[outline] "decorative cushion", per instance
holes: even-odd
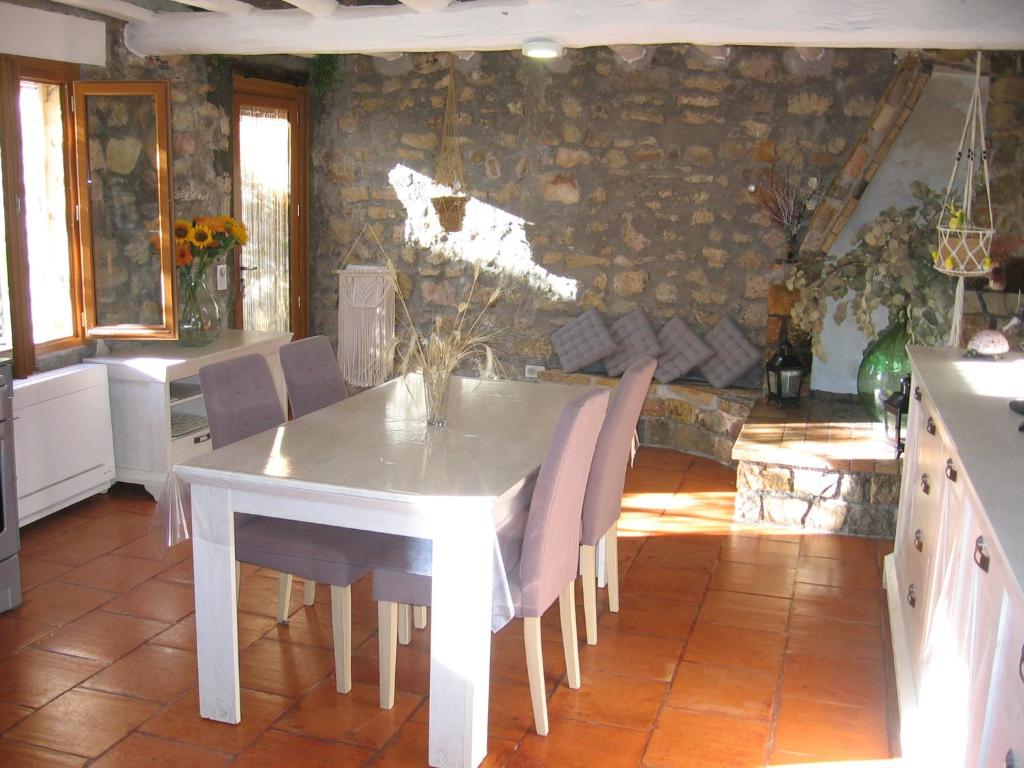
[[[605,366],[609,376],[619,376],[634,362],[642,357],[657,357],[661,350],[657,337],[643,309],[637,308],[622,316],[613,322],[610,329],[611,334],[618,346],[616,350],[605,358]]]
[[[762,361],[761,352],[751,344],[733,322],[727,318],[723,318],[715,327],[705,335],[704,340],[714,350],[714,355],[701,366],[701,371],[712,385],[719,388],[728,386],[739,378],[754,365]]]
[[[681,377],[694,368],[706,362],[714,355],[714,351],[700,336],[693,332],[681,317],[675,316],[660,329],[657,336],[662,352],[659,357],[655,377],[659,382],[666,383]]]
[[[596,310],[591,309],[567,323],[551,335],[551,340],[565,373],[571,373],[600,360],[615,351],[617,345]]]

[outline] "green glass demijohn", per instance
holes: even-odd
[[[858,370],[857,383],[859,397],[872,417],[877,421],[882,421],[884,412],[883,404],[885,399],[895,391],[899,390],[901,379],[911,371],[907,348],[909,337],[906,312],[901,310],[896,318],[866,350],[861,364]]]

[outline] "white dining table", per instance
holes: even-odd
[[[241,721],[233,512],[241,512],[421,538],[432,541],[432,580],[429,741],[429,764],[438,768],[478,766],[486,755],[491,631],[511,616],[507,584],[502,583],[496,535],[504,516],[526,505],[564,404],[583,392],[578,386],[452,378],[446,429],[426,426],[421,381],[415,376],[393,381],[266,432],[216,450],[173,468],[178,480],[190,484],[194,566],[200,715],[229,724]]]

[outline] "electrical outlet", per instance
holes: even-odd
[[[216,271],[216,286],[217,290],[227,290],[227,264],[218,264]]]
[[[525,365],[525,377],[529,379],[537,379],[539,372],[545,371],[545,367],[540,365]]]

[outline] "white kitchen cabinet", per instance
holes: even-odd
[[[23,526],[94,494],[106,491],[114,481],[114,465],[107,377],[105,367],[79,364],[41,373],[14,382],[13,397],[15,460],[17,480],[19,526]]]
[[[1010,399],[1024,397],[1024,355],[1012,355],[1002,361],[964,359],[961,349],[911,349],[913,391],[894,553],[887,558],[885,573],[901,719],[901,739],[904,757],[912,764],[954,766],[1003,766],[1008,750],[1017,749],[1017,766],[1024,766],[1020,750],[1021,692],[1006,680],[1012,654],[1021,662],[1020,616],[1024,616],[1024,595],[1020,587],[1024,570],[1024,434],[1016,431],[1020,420],[1006,406]]]
[[[149,342],[116,352],[90,358],[89,362],[104,364],[108,370],[116,477],[118,481],[142,484],[154,498],[158,499],[170,467],[211,449],[210,436],[198,375],[203,366],[249,354],[260,354],[266,357],[284,410],[286,406],[286,395],[278,352],[281,346],[290,340],[290,333],[271,333],[225,329],[214,342],[204,347],[183,347],[174,342]]]

